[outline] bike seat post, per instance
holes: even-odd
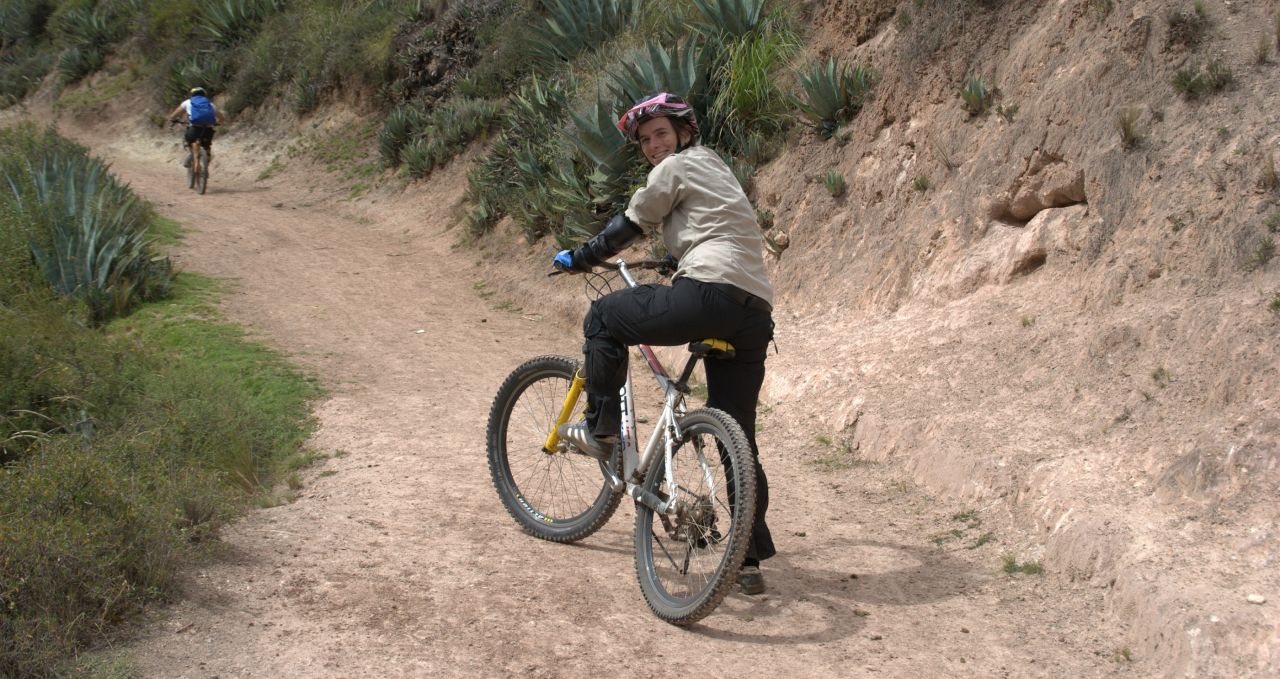
[[[693,352],[689,358],[675,383],[676,388],[687,395],[690,391],[687,381],[691,378],[696,366],[702,355]]]

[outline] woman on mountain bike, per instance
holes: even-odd
[[[177,105],[169,115],[169,121],[176,123],[185,117],[188,126],[184,135],[184,146],[189,150],[194,145],[198,143],[207,151],[209,163],[214,159],[211,147],[216,125],[223,123],[222,112],[209,100],[203,87],[198,86],[190,89],[189,98]],[[190,163],[190,154],[184,161],[184,166]]]
[[[728,340],[737,349],[733,358],[705,360],[709,407],[724,410],[742,426],[756,461],[757,505],[752,536],[739,580],[744,592],[757,595],[766,589],[758,564],[776,553],[765,519],[768,502],[767,480],[759,461],[755,433],[757,401],[765,373],[766,348],[773,336],[772,296],[763,256],[763,239],[754,210],[733,173],[715,152],[699,144],[699,126],[693,109],[679,97],[664,92],[631,106],[616,125],[653,166],[645,186],[633,195],[624,213],[614,216],[600,233],[573,251],[560,251],[553,261],[557,269],[584,273],[605,262],[648,231],[659,227],[668,252],[679,262],[671,285],[645,285],[613,292],[593,302],[584,320],[587,408],[585,421],[563,425],[559,434],[589,455],[602,459],[609,457],[620,430],[620,389],[625,383],[629,345],[644,344],[673,346],[712,337]]]

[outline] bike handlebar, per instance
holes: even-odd
[[[656,270],[665,275],[670,275],[676,268],[675,263],[666,259],[660,260],[648,259],[635,262],[627,262],[620,259],[615,262],[604,263],[593,267],[610,271],[616,271],[620,269],[619,262],[624,263],[629,270]],[[564,274],[570,272],[562,270],[554,270],[548,274],[548,277]],[[582,272],[585,273],[594,273],[592,272]]]

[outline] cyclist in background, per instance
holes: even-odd
[[[610,293],[593,302],[584,320],[584,367],[588,405],[584,422],[563,424],[559,434],[588,455],[607,460],[620,431],[620,389],[625,381],[629,345],[646,344],[670,346],[713,337],[726,340],[735,346],[735,357],[705,360],[709,407],[721,409],[734,418],[745,432],[755,461],[758,500],[752,534],[739,582],[745,594],[760,594],[766,589],[758,564],[776,553],[765,518],[768,502],[767,480],[759,461],[755,432],[757,400],[764,378],[767,347],[773,336],[772,293],[764,261],[763,238],[754,210],[731,170],[714,151],[700,145],[698,121],[691,106],[675,95],[661,93],[632,106],[616,125],[653,166],[645,186],[634,193],[625,212],[613,217],[602,231],[577,249],[558,252],[553,266],[568,272],[586,272],[603,263],[650,230],[660,228],[667,251],[679,261],[671,285],[643,285]]]
[[[209,164],[214,160],[211,147],[216,125],[223,123],[223,115],[207,96],[203,87],[198,86],[191,89],[188,98],[175,107],[168,117],[171,122],[180,122],[184,116],[188,125],[184,138],[184,144],[188,150],[194,145],[198,143],[207,151]],[[183,162],[184,167],[190,166],[191,157],[188,153]]]

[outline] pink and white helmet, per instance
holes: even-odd
[[[632,141],[636,141],[639,127],[644,121],[657,117],[668,117],[681,119],[688,125],[695,140],[699,134],[699,127],[694,109],[680,97],[666,92],[662,92],[634,105],[616,123],[616,128]]]

